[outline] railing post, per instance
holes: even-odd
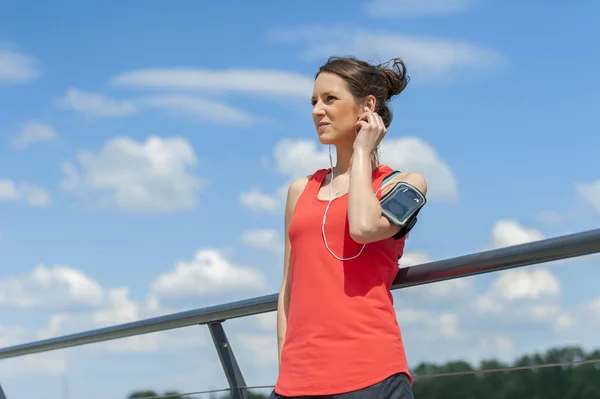
[[[2,388],[1,383],[0,386],[0,399],[7,399]]]
[[[217,349],[218,354],[229,384],[231,389],[230,394],[230,399],[246,399],[246,394],[245,389],[247,387],[238,364],[233,353],[231,346],[229,343],[221,322],[210,322],[208,325],[214,343]]]

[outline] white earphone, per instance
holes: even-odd
[[[363,244],[359,252],[354,256],[347,258],[343,258],[339,257],[329,248],[326,237],[325,230],[326,216],[329,208],[334,199],[336,199],[339,193],[350,185],[346,186],[339,190],[333,193],[333,187],[334,173],[332,157],[331,149],[331,145],[329,145],[329,157],[332,177],[330,183],[330,197],[328,203],[324,212],[322,223],[322,233],[324,241],[325,246],[330,253],[337,259],[342,261],[351,260],[356,258],[361,255],[366,245],[367,244]],[[369,109],[368,106],[364,106],[364,111],[368,113]],[[382,190],[385,185],[382,185],[376,192],[377,195],[381,189]]]
[[[336,199],[339,193],[350,185],[346,186],[339,190],[334,193],[333,192],[334,171],[333,166],[331,149],[331,145],[329,145],[329,155],[331,170],[332,177],[330,183],[330,197],[328,203],[324,212],[322,223],[322,233],[324,241],[325,246],[330,253],[337,259],[342,261],[351,260],[356,258],[361,255],[366,245],[364,244],[357,255],[347,258],[342,258],[337,256],[330,248],[327,241],[325,231],[326,216],[329,208],[334,199]]]

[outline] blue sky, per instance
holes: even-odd
[[[310,91],[315,70],[330,55],[353,55],[364,59],[404,57],[411,79],[407,90],[391,103],[394,119],[382,148],[382,160],[395,168],[423,172],[430,185],[430,202],[407,246],[406,265],[590,229],[600,224],[600,162],[598,54],[593,49],[600,30],[594,23],[600,5],[595,2],[504,2],[489,0],[380,0],[344,2],[229,2],[213,3],[180,1],[175,5],[135,2],[94,5],[71,1],[46,3],[4,2],[0,5],[0,347],[276,291],[281,278],[282,194],[291,179],[328,165],[327,150],[318,144],[310,116]],[[462,357],[474,361],[490,355],[509,360],[522,353],[575,342],[591,349],[600,303],[596,286],[598,257],[585,258],[413,289],[394,294],[411,364]],[[67,374],[72,398],[123,397],[134,388],[196,390],[227,385],[205,328],[180,331],[0,362],[0,382],[10,398],[61,398],[61,377]],[[226,323],[249,383],[274,384],[276,361],[274,314]]]

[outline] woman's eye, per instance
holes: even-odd
[[[334,96],[330,95],[326,97],[326,101],[324,102],[328,103],[332,101],[338,99]],[[313,107],[315,106],[317,102],[316,100],[312,100],[311,103],[311,104]]]

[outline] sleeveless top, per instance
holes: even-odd
[[[367,244],[359,257],[345,261],[337,260],[325,247],[322,234],[322,219],[328,201],[318,199],[318,192],[330,168],[317,171],[309,180],[295,207],[289,226],[289,238],[291,243],[289,308],[286,334],[275,392],[284,396],[329,395],[357,390],[377,383],[396,373],[405,372],[411,380],[400,330],[397,320],[390,289],[399,269],[398,261],[403,254],[405,239],[395,240],[391,238]],[[328,210],[325,231],[329,247],[339,258],[348,258],[357,255],[362,245],[353,241],[349,233],[347,214],[347,194],[335,199]],[[374,192],[380,188],[382,180],[394,171],[386,166],[380,166],[372,172],[372,184]]]

